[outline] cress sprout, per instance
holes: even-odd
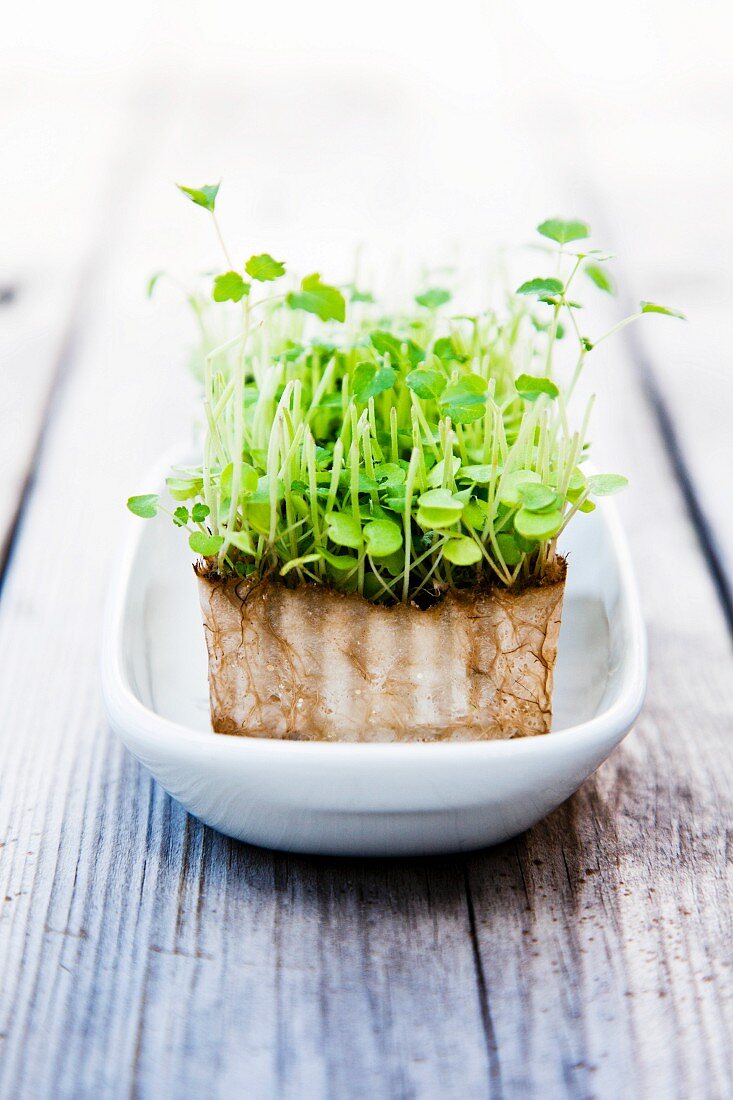
[[[408,313],[384,315],[369,290],[331,285],[317,273],[306,275],[296,287],[277,293],[287,265],[266,253],[251,256],[240,270],[232,263],[215,217],[218,185],[179,189],[210,213],[228,268],[212,279],[210,310],[233,310],[238,322],[234,336],[205,351],[203,371],[204,430],[200,465],[173,469],[166,487],[176,506],[171,513],[153,493],[129,498],[128,508],[145,519],[164,509],[189,535],[189,546],[212,574],[247,576],[277,573],[289,584],[315,582],[381,602],[414,601],[426,605],[449,587],[467,587],[486,581],[510,587],[537,582],[553,571],[558,537],[577,513],[593,511],[593,498],[622,490],[627,479],[615,474],[587,476],[582,467],[588,451],[587,433],[593,398],[577,411],[572,401],[587,358],[603,339],[645,313],[681,314],[650,302],[594,340],[578,327],[578,274],[606,294],[615,292],[605,253],[577,248],[591,234],[586,222],[551,218],[537,227],[551,253],[553,273],[524,281],[500,309],[487,309],[472,316],[451,314],[451,292],[443,287],[422,287]],[[574,367],[566,380],[555,364],[559,340],[577,345]],[[200,300],[190,297],[204,339],[208,333]]]

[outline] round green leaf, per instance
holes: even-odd
[[[520,498],[524,509],[533,512],[542,512],[557,507],[562,502],[555,490],[545,484],[527,483],[519,488]]]
[[[132,496],[127,501],[127,508],[134,514],[141,518],[152,518],[156,516],[158,508],[158,494],[142,494],[144,495]]]
[[[554,537],[561,528],[563,521],[563,514],[557,509],[540,513],[532,512],[525,508],[521,508],[514,517],[514,526],[519,535],[528,540],[544,540]]]
[[[532,402],[538,399],[541,395],[545,395],[552,399],[558,398],[559,392],[557,385],[548,378],[531,376],[527,374],[522,374],[515,380],[515,387],[520,396],[526,401]]]
[[[590,228],[587,223],[574,219],[551,218],[544,221],[537,227],[537,231],[545,237],[563,245],[573,241],[587,238],[590,234]]]
[[[408,387],[419,397],[425,400],[437,400],[445,388],[446,378],[441,372],[429,369],[418,368],[408,373],[405,380]]]
[[[506,533],[501,533],[497,535],[497,544],[504,560],[507,566],[512,567],[516,566],[522,560],[523,552],[512,536]]]
[[[443,416],[449,416],[454,424],[469,424],[482,417],[485,409],[487,382],[483,377],[475,374],[467,374],[444,389],[439,400],[440,411]]]
[[[189,545],[191,550],[195,553],[205,558],[215,556],[221,548],[224,541],[223,537],[209,534],[207,532],[195,531],[189,536]]]
[[[468,481],[477,484],[487,484],[491,482],[498,472],[496,468],[488,464],[481,464],[477,465],[469,465],[460,467],[456,475],[457,479]]]
[[[459,566],[469,566],[478,563],[482,558],[481,550],[474,540],[466,536],[459,536],[451,539],[443,548],[443,556],[450,562]]]
[[[499,497],[500,502],[510,507],[520,505],[520,491],[521,487],[530,483],[540,483],[541,478],[535,471],[524,469],[519,469],[504,474],[500,482]]]
[[[181,501],[191,499],[199,494],[203,486],[203,479],[190,479],[170,477],[166,479],[166,486],[169,493],[173,499]]]
[[[386,557],[397,552],[402,547],[403,539],[402,532],[399,526],[391,520],[385,519],[377,519],[366,524],[363,530],[367,551],[373,557]]]
[[[325,516],[326,520],[328,537],[337,545],[357,549],[361,548],[363,541],[361,525],[354,517],[343,513],[330,512]]]
[[[366,404],[371,397],[375,397],[381,393],[392,388],[397,378],[397,372],[390,367],[377,367],[374,363],[363,362],[357,365],[352,378],[352,392],[356,401],[361,404]]]
[[[610,474],[603,475],[594,475],[588,478],[588,486],[592,494],[596,496],[601,496],[612,495],[626,488],[628,484],[628,479],[620,475]]]
[[[460,520],[463,509],[463,502],[457,499],[447,489],[433,489],[423,494],[418,500],[417,522],[424,529],[437,529],[455,524]]]

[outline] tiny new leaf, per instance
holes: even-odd
[[[612,495],[624,489],[628,484],[628,480],[621,475],[609,474],[604,475],[593,475],[589,477],[587,483],[591,493],[596,496]]]
[[[408,387],[419,397],[425,400],[438,399],[445,388],[446,378],[441,372],[429,369],[415,369],[408,374],[405,380]]]
[[[646,301],[640,301],[640,311],[642,314],[653,313],[661,314],[679,319],[686,320],[686,316],[681,312],[662,305]]]
[[[615,283],[605,268],[598,263],[594,263],[588,262],[583,269],[585,273],[598,288],[607,293],[613,295],[616,291]]]
[[[435,310],[450,301],[452,296],[449,290],[441,288],[432,288],[415,297],[417,304],[431,310]]]
[[[341,322],[345,321],[345,301],[340,291],[336,288],[321,282],[320,273],[314,273],[302,279],[300,292],[290,292],[287,296],[287,305],[292,309],[300,309],[318,316],[322,321],[335,320]]]
[[[587,238],[590,234],[590,228],[588,224],[580,220],[572,219],[551,218],[544,221],[537,227],[537,231],[543,236],[561,245],[569,243],[573,241]]]
[[[213,213],[215,209],[215,204],[218,193],[220,187],[220,183],[213,185],[204,185],[200,188],[192,188],[177,184],[178,189],[190,199],[194,203],[208,210]]]
[[[275,260],[270,254],[266,253],[250,257],[245,264],[245,272],[253,279],[262,282],[272,281],[277,279],[285,274],[285,266],[284,262]]]
[[[559,279],[552,278],[535,278],[524,283],[517,289],[516,293],[523,295],[558,295],[562,294],[564,288],[563,284]]]
[[[352,392],[356,401],[361,404],[366,404],[370,398],[392,388],[397,378],[397,372],[390,367],[377,367],[374,363],[362,362],[357,365],[352,378]]]
[[[558,398],[559,390],[556,384],[546,377],[537,377],[526,374],[522,374],[515,380],[515,387],[520,396],[527,401],[535,401],[542,393],[552,399]]]

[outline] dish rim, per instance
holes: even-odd
[[[624,674],[618,696],[607,708],[585,721],[540,736],[479,741],[371,742],[310,741],[252,737],[198,730],[163,716],[144,704],[134,692],[125,669],[124,646],[124,618],[133,576],[133,568],[145,527],[133,516],[126,517],[123,544],[113,565],[103,620],[100,654],[102,695],[108,719],[116,731],[133,729],[157,741],[203,745],[218,751],[306,754],[326,753],[339,756],[386,751],[393,757],[404,752],[414,756],[444,755],[452,750],[464,754],[470,751],[499,756],[547,751],[550,745],[605,742],[613,732],[619,742],[633,724],[642,708],[646,692],[648,669],[647,637],[629,548],[616,507],[611,500],[599,502],[618,566],[619,588],[624,595],[628,620],[625,663],[629,671]],[[161,484],[169,468],[185,454],[186,448],[180,446],[169,451],[150,468],[147,481],[157,486]]]

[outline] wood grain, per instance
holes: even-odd
[[[85,299],[85,318],[48,423],[0,604],[0,917],[0,1096],[21,1100],[51,1097],[447,1097],[722,1097],[731,1094],[731,894],[733,661],[721,606],[639,378],[617,347],[614,371],[608,371],[599,449],[610,465],[634,471],[634,487],[622,505],[638,571],[651,643],[652,672],[648,704],[635,732],[573,799],[529,833],[495,849],[453,859],[367,862],[300,858],[248,848],[208,830],[186,815],[110,737],[100,711],[96,668],[100,611],[120,523],[118,502],[137,488],[129,467],[174,441],[191,396],[177,379],[185,335],[175,306],[149,311],[140,294],[166,192],[159,188],[185,140],[203,147],[207,114],[182,93],[173,112],[151,111],[123,204],[111,196],[101,228],[106,253]]]

